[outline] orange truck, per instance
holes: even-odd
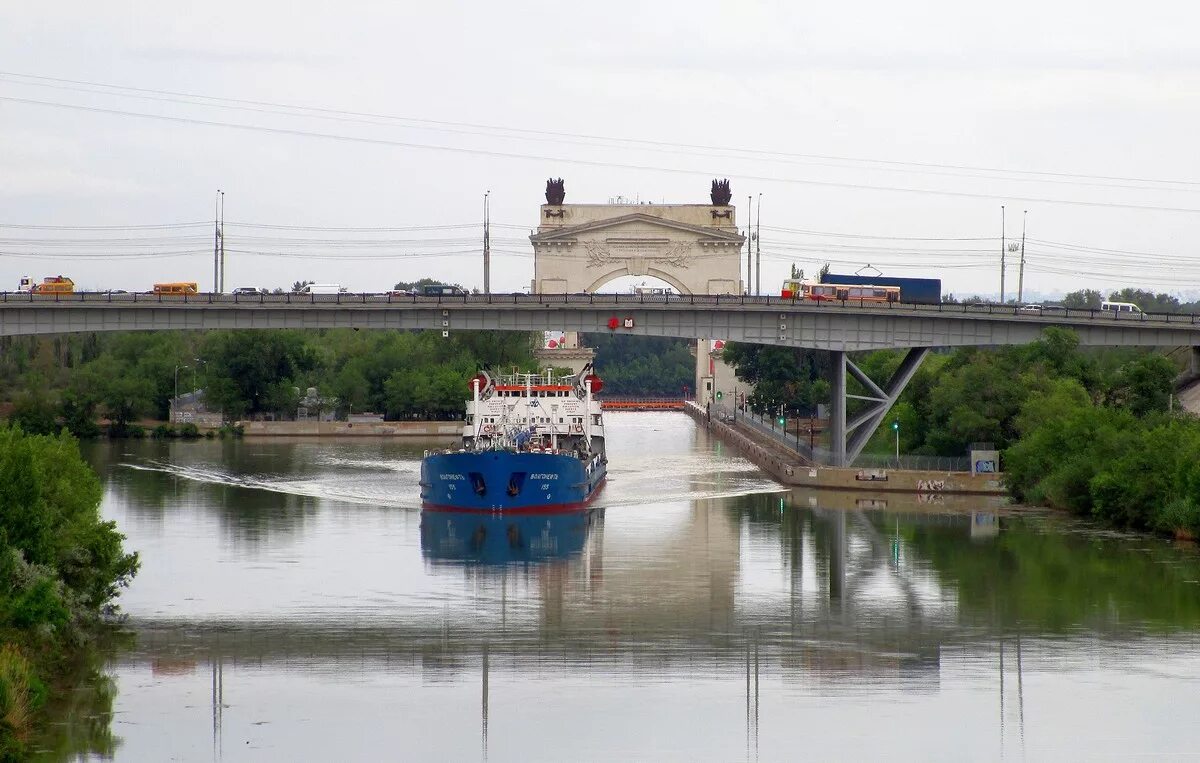
[[[18,291],[36,294],[74,294],[74,280],[61,275],[44,278],[41,283],[35,283],[32,277],[21,277]]]

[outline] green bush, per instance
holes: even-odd
[[[195,439],[200,438],[201,434],[198,428],[194,423],[189,422],[182,424],[179,428],[177,435],[185,439]]]
[[[86,646],[102,618],[116,610],[113,601],[120,589],[128,584],[138,569],[138,555],[124,553],[122,536],[113,522],[103,521],[99,513],[101,481],[79,454],[77,441],[68,434],[28,435],[18,427],[0,427],[0,636],[6,644],[0,648],[0,761],[27,759],[27,744],[37,709],[45,700],[46,692],[36,673],[67,670],[68,656]]]
[[[169,424],[163,423],[155,426],[151,433],[151,437],[154,439],[171,439],[177,437],[178,435],[175,428]]]
[[[24,395],[17,399],[9,418],[9,426],[18,426],[24,431],[34,434],[52,434],[58,431],[54,407],[43,397],[32,393]]]
[[[228,436],[231,437],[242,437],[244,434],[244,427],[239,424],[235,425],[225,424],[219,428],[217,435],[222,439]]]

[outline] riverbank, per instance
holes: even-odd
[[[1000,474],[975,475],[965,472],[918,470],[841,468],[809,464],[795,452],[741,425],[712,419],[697,404],[689,402],[684,409],[687,414],[723,441],[732,446],[783,485],[842,491],[885,492],[935,494],[959,494],[1001,496],[1006,494]]]
[[[325,422],[309,421],[249,421],[239,422],[245,437],[453,437],[462,435],[463,421],[444,421],[406,421],[362,422],[330,421]]]

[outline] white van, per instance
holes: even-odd
[[[316,284],[315,283],[304,286],[300,293],[306,295],[335,295],[346,292],[346,288],[336,284]]]
[[[1126,313],[1141,314],[1143,311],[1136,304],[1125,302],[1118,302],[1102,301],[1100,311],[1119,313]]]

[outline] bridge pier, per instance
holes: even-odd
[[[830,420],[832,465],[842,467],[852,465],[931,350],[927,347],[916,347],[910,349],[893,375],[882,388],[849,359],[846,351],[832,351],[831,407]],[[867,395],[851,395],[847,393],[847,376],[849,372],[867,391]],[[848,399],[867,400],[867,406],[848,419]]]

